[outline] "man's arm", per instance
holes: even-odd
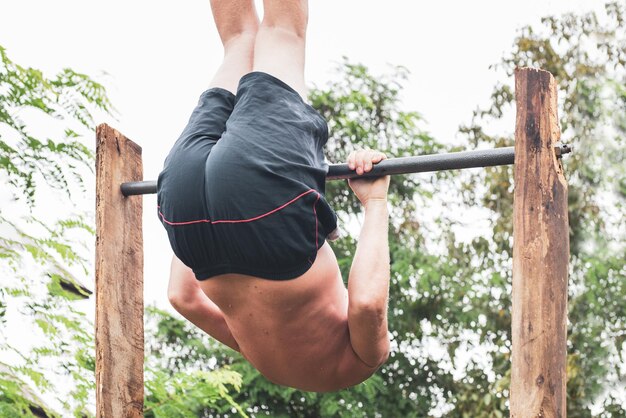
[[[184,265],[175,255],[172,261],[170,280],[168,290],[168,298],[173,307],[184,317],[199,328],[214,338],[233,349],[239,352],[239,347],[226,323],[223,313],[217,305],[207,297],[198,284],[196,279],[191,269]]]
[[[371,367],[378,367],[387,359],[389,348],[387,316],[389,277],[388,216],[387,200],[369,200],[365,206],[365,220],[359,238],[356,252],[349,275],[348,285],[349,301],[348,316],[351,344],[358,357],[367,365]]]
[[[387,322],[388,292],[390,275],[390,265],[388,238],[388,226],[389,214],[387,206],[387,191],[389,183],[389,176],[369,180],[363,179],[351,180],[349,184],[363,205],[365,217],[349,276],[348,283],[349,304],[348,317],[351,345],[357,356],[369,367],[378,367],[388,358],[389,344]],[[350,168],[355,169],[360,174],[371,170],[373,164],[385,158],[384,154],[369,150],[352,153],[348,161]]]

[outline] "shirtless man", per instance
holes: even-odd
[[[388,357],[389,347],[387,323],[389,268],[387,191],[390,177],[349,180],[349,185],[363,205],[365,216],[346,289],[334,253],[327,242],[336,230],[336,215],[323,197],[327,167],[321,152],[329,134],[322,116],[305,102],[304,63],[308,5],[306,0],[264,0],[264,19],[259,23],[253,0],[211,0],[213,14],[224,48],[224,60],[179,139],[168,156],[158,182],[158,215],[167,231],[174,253],[168,292],[170,302],[178,312],[209,335],[239,352],[271,382],[308,391],[333,391],[356,385],[371,376]],[[351,153],[347,164],[360,175],[386,156],[370,149]]]

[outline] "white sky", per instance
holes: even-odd
[[[170,147],[182,129],[192,109],[220,62],[222,51],[212,20],[208,1],[82,0],[1,0],[0,5],[0,43],[16,63],[41,69],[51,76],[65,66],[96,77],[104,84],[119,114],[119,120],[104,120],[143,147],[145,179],[155,179]],[[387,64],[404,65],[412,74],[403,93],[405,110],[417,110],[426,118],[429,130],[437,139],[445,142],[454,140],[458,126],[470,120],[472,110],[487,100],[499,76],[487,67],[498,62],[503,54],[510,49],[517,29],[526,24],[536,24],[542,16],[572,11],[600,10],[604,2],[600,0],[525,0],[429,1],[311,0],[307,58],[307,76],[309,83],[321,86],[332,77],[334,65],[345,55],[352,61],[364,63],[375,72],[384,71]],[[155,196],[146,196],[144,202],[145,300],[164,306],[169,262],[171,252],[164,230],[155,216]],[[103,72],[109,73],[108,77],[97,77]]]

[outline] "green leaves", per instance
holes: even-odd
[[[104,87],[84,74],[77,73],[70,69],[63,69],[55,78],[47,78],[38,70],[20,66],[11,61],[5,49],[0,46],[0,125],[7,126],[0,138],[0,174],[7,176],[9,184],[15,188],[13,192],[16,199],[25,198],[27,203],[32,206],[35,201],[35,192],[39,181],[57,189],[62,190],[70,196],[72,183],[82,187],[82,174],[86,168],[90,169],[94,154],[82,141],[75,129],[93,130],[94,126],[92,111],[97,110],[110,113],[113,109],[104,91]],[[42,137],[32,133],[24,119],[42,121],[42,115],[53,118],[65,125],[63,134],[56,137]],[[49,121],[45,126],[58,129]]]
[[[91,268],[90,247],[94,232],[89,219],[80,213],[73,214],[72,203],[69,198],[76,190],[85,191],[83,176],[91,170],[94,157],[93,151],[84,142],[84,133],[93,129],[92,111],[110,112],[112,108],[102,86],[85,75],[66,69],[55,77],[49,79],[39,70],[21,66],[11,61],[5,49],[0,46],[0,176],[13,201],[6,203],[0,212],[0,352],[12,365],[0,369],[0,416],[43,416],[58,416],[52,409],[61,410],[63,416],[88,416],[94,385],[93,326],[74,302],[88,297],[90,291],[82,284]],[[54,191],[53,199],[63,206],[63,213],[55,213],[48,207],[35,207],[37,191],[49,192]],[[34,393],[45,394],[54,404],[54,408],[46,407]],[[18,329],[28,337],[18,339],[7,331]]]
[[[210,371],[195,370],[186,372],[178,372],[170,374],[162,370],[152,369],[147,370],[146,388],[147,394],[145,399],[144,416],[158,418],[197,417],[198,410],[205,408],[213,410],[231,410],[243,418],[248,416],[243,410],[233,399],[229,392],[231,387],[236,391],[240,390],[242,381],[240,374],[224,368],[218,370]]]

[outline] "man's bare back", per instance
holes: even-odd
[[[229,329],[242,355],[266,377],[274,383],[310,391],[327,391],[354,385],[369,377],[376,368],[366,365],[353,351],[348,330],[348,293],[343,283],[333,251],[327,243],[318,251],[318,257],[309,271],[299,278],[288,281],[273,281],[241,275],[222,275],[200,283],[201,288],[222,310]]]
[[[238,351],[271,382],[308,391],[333,391],[358,384],[373,374],[388,357],[389,347],[387,316],[389,269],[387,190],[390,176],[380,178],[350,180],[349,185],[362,203],[365,215],[348,281],[348,288],[344,285],[335,255],[328,243],[322,243],[311,266],[302,276],[287,280],[273,280],[235,273],[213,275],[205,280],[174,256],[168,293],[171,304],[187,319],[216,339]],[[212,86],[234,91],[241,76],[252,70],[273,74],[304,97],[304,36],[308,16],[306,0],[285,3],[278,0],[264,0],[264,21],[259,27],[253,0],[235,0],[226,3],[215,0],[211,2],[215,20],[226,51],[224,63],[213,80]],[[372,150],[360,150],[351,153],[347,160],[350,168],[362,175],[387,156]],[[179,222],[180,226],[203,221]]]

